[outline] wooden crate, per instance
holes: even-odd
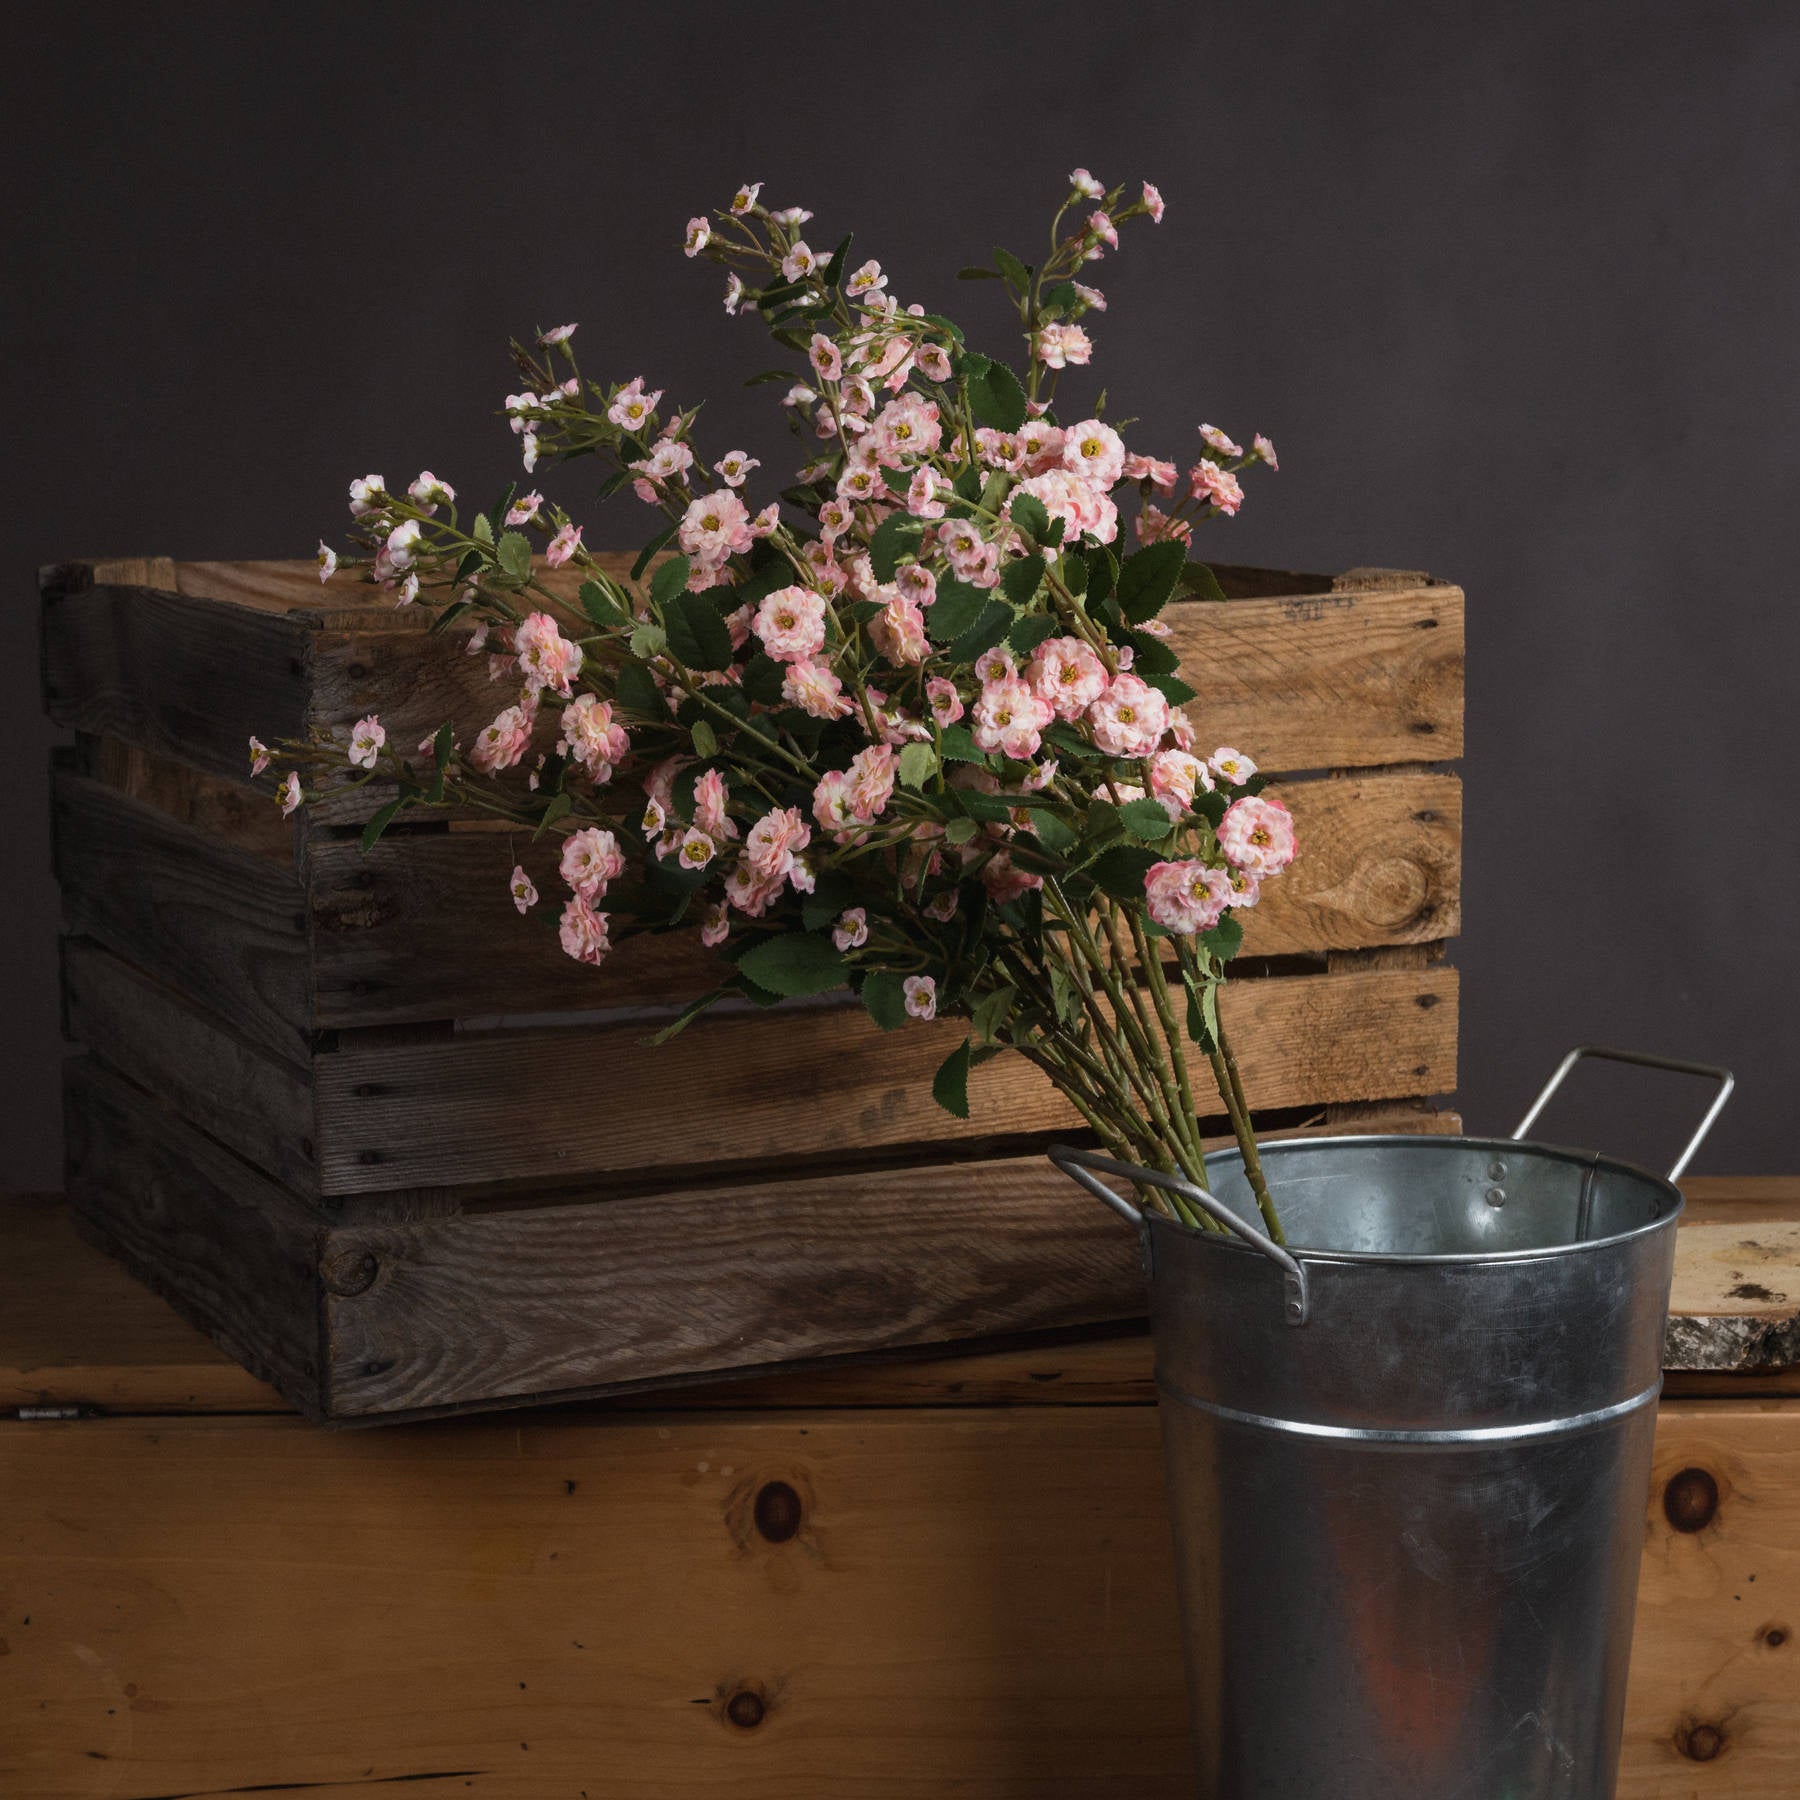
[[[519,858],[549,887],[554,851],[480,819],[442,818],[396,828],[365,855],[357,830],[378,789],[285,820],[245,781],[247,736],[297,736],[377,711],[402,743],[452,717],[467,740],[500,703],[483,667],[363,586],[320,588],[309,565],[137,563],[59,566],[43,580],[45,693],[52,717],[79,734],[53,775],[68,1030],[87,1053],[68,1070],[69,1190],[82,1227],[314,1417],[365,1419],[565,1397],[650,1382],[1134,1315],[1143,1302],[1130,1236],[1046,1169],[1040,1150],[1072,1117],[1036,1071],[1010,1057],[977,1071],[966,1124],[933,1106],[928,1077],[963,1029],[953,1020],[883,1036],[853,1003],[715,1012],[662,1050],[644,1047],[654,1023],[706,984],[698,945],[680,937],[628,942],[597,973],[570,964],[540,921],[516,918],[505,877]],[[1276,774],[1302,834],[1303,857],[1249,919],[1243,973],[1224,998],[1262,1127],[1454,1129],[1427,1101],[1455,1086],[1457,977],[1441,958],[1459,906],[1461,713],[1462,594],[1428,577],[1365,571],[1329,578],[1221,570],[1231,601],[1169,610],[1204,736],[1245,746]]]
[[[456,1419],[388,1433],[318,1433],[71,1233],[58,1203],[0,1201],[0,1652],[0,1790],[11,1800],[158,1800],[298,1791],[359,1800],[695,1800],[1186,1800],[1193,1794],[1148,1343],[1136,1335],[786,1376],[511,1419]],[[1670,1374],[1644,1513],[1644,1551],[1619,1800],[1791,1800],[1800,1779],[1800,1181],[1694,1182],[1677,1247],[1677,1338],[1700,1361],[1738,1361],[1754,1321],[1764,1373]],[[1746,1253],[1775,1302],[1742,1297]]]

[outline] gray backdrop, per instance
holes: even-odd
[[[1774,4],[1003,6],[916,4],[879,14],[807,5],[506,7],[61,5],[8,27],[10,499],[0,519],[6,587],[3,1011],[6,1185],[51,1185],[59,1165],[54,931],[31,569],[62,555],[297,556],[342,527],[344,482],[368,468],[407,478],[424,463],[481,496],[513,473],[513,440],[490,413],[508,387],[508,332],[579,318],[585,363],[714,400],[708,441],[783,455],[766,390],[735,385],[770,358],[718,305],[719,272],[681,258],[681,225],[748,178],[816,209],[823,242],[851,224],[902,290],[1001,333],[990,291],[948,279],[997,240],[1027,249],[1070,167],[1160,182],[1170,217],[1104,265],[1097,370],[1143,444],[1186,458],[1198,419],[1273,436],[1285,465],[1206,546],[1218,558],[1324,570],[1385,562],[1456,578],[1471,599],[1462,1106],[1474,1126],[1505,1128],[1562,1045],[1584,1036],[1734,1061],[1745,1083],[1702,1168],[1794,1170],[1788,1090],[1796,1070],[1794,761],[1797,183],[1800,9]],[[1650,1156],[1674,1141],[1687,1095],[1640,1081],[1629,1099],[1596,1076],[1556,1133]],[[636,542],[643,528],[627,496],[591,538]]]

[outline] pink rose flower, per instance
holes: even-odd
[[[977,428],[976,441],[981,461],[985,466],[1010,472],[1018,472],[1023,465],[1024,457],[1020,438],[1015,434],[987,427]]]
[[[941,344],[928,343],[921,346],[916,353],[916,364],[918,369],[927,379],[941,383],[949,383],[953,374],[953,367],[949,353]]]
[[[780,267],[783,275],[788,282],[801,280],[814,273],[818,265],[816,253],[802,240],[797,240],[784,257]]]
[[[1105,194],[1104,186],[1084,167],[1078,167],[1071,173],[1070,182],[1074,194],[1087,199],[1099,199]]]
[[[721,458],[716,466],[719,475],[729,487],[736,488],[743,484],[751,470],[761,466],[760,460],[750,457],[744,451],[731,451]]]
[[[964,716],[964,703],[953,682],[943,677],[931,677],[926,684],[927,702],[939,726],[944,727],[957,722]]]
[[[755,822],[745,840],[745,858],[754,872],[763,880],[785,880],[794,868],[798,857],[811,842],[811,830],[797,808],[774,809]]]
[[[347,752],[349,763],[369,771],[375,768],[380,750],[386,741],[386,733],[377,716],[370,715],[357,721],[353,727]]]
[[[1165,696],[1135,675],[1121,674],[1114,678],[1104,694],[1090,704],[1087,715],[1095,745],[1109,756],[1136,758],[1153,755],[1168,727],[1169,709]]]
[[[281,813],[285,817],[289,816],[302,804],[304,797],[297,771],[290,771],[280,786],[278,793]]]
[[[1115,250],[1119,243],[1117,229],[1109,215],[1104,210],[1097,210],[1089,216],[1088,225],[1089,233]]]
[[[509,884],[509,889],[515,905],[521,916],[540,900],[538,891],[528,875],[521,865],[515,865]]]
[[[491,775],[515,765],[520,761],[529,744],[534,718],[522,706],[514,705],[501,712],[477,737],[469,753],[469,762],[477,772]]]
[[[447,483],[438,478],[430,471],[426,469],[409,485],[408,494],[421,509],[429,515],[434,514],[440,504],[452,504],[455,499],[455,490]]]
[[[318,546],[317,558],[319,570],[319,578],[322,584],[329,581],[336,572],[339,565],[338,554],[321,539]]]
[[[561,566],[569,562],[581,544],[582,528],[566,522],[555,534],[545,552],[547,562],[554,567]]]
[[[1142,184],[1142,201],[1149,216],[1155,224],[1162,222],[1165,209],[1165,201],[1158,188],[1147,181]]]
[[[514,650],[527,684],[534,693],[549,689],[564,697],[571,693],[573,680],[583,666],[584,654],[579,645],[563,637],[554,619],[544,612],[531,612],[514,631]]]
[[[1092,359],[1092,341],[1082,327],[1073,323],[1053,322],[1042,325],[1037,332],[1034,344],[1034,353],[1039,361],[1047,367],[1057,369],[1069,366],[1086,366]]]
[[[938,480],[930,466],[921,465],[916,471],[909,485],[906,501],[907,512],[912,516],[925,519],[943,518],[947,509],[945,503],[937,498]]]
[[[721,900],[709,903],[704,914],[700,935],[702,943],[709,948],[715,947],[724,942],[729,933],[729,914],[726,902]]]
[[[1201,459],[1190,472],[1191,489],[1195,498],[1210,502],[1217,511],[1228,516],[1235,516],[1242,505],[1244,494],[1237,477],[1209,460]]]
[[[1224,455],[1231,457],[1238,457],[1243,455],[1242,447],[1221,430],[1207,423],[1202,423],[1198,428],[1200,435],[1209,446]]]
[[[1252,907],[1258,902],[1260,889],[1260,880],[1241,868],[1233,867],[1226,872],[1232,892],[1227,905],[1231,907]]]
[[[904,1005],[908,1016],[927,1022],[936,1016],[937,1002],[936,984],[934,977],[914,975],[903,980]]]
[[[603,961],[610,947],[608,932],[608,915],[595,911],[589,902],[576,893],[567,903],[561,916],[559,931],[561,946],[566,954],[581,963],[597,966]]]
[[[592,902],[604,897],[610,883],[625,871],[625,860],[612,831],[599,827],[589,827],[570,835],[564,843],[559,866],[560,877],[575,893]]]
[[[694,216],[688,221],[684,241],[684,250],[687,257],[692,258],[697,257],[710,241],[711,233],[709,222],[703,216]]]
[[[1123,441],[1116,432],[1097,419],[1089,419],[1065,428],[1062,452],[1063,467],[1099,490],[1108,489],[1122,477],[1126,455]]]
[[[667,815],[663,804],[652,797],[647,803],[641,821],[641,828],[646,838],[653,840],[663,835],[667,824]]]
[[[1119,532],[1117,507],[1108,494],[1063,468],[1054,468],[1020,482],[1006,502],[1006,514],[1011,517],[1019,494],[1030,494],[1038,499],[1052,519],[1064,519],[1068,540],[1085,532],[1103,544],[1114,542]]]
[[[1049,703],[1039,698],[1026,681],[1014,675],[985,686],[972,708],[972,734],[976,745],[986,753],[998,752],[1021,762],[1036,754],[1041,746],[1041,732],[1055,716]]]
[[[1192,522],[1166,513],[1152,503],[1146,501],[1135,523],[1138,539],[1144,544],[1166,541],[1185,543],[1191,539]]]
[[[539,335],[538,344],[542,347],[549,347],[567,342],[574,334],[578,328],[578,323],[568,323],[552,329]]]
[[[1283,871],[1294,859],[1298,848],[1291,816],[1280,802],[1261,795],[1239,797],[1227,810],[1217,832],[1220,848],[1232,864],[1261,880]]]
[[[842,377],[842,359],[840,349],[833,339],[823,333],[815,332],[810,341],[808,349],[809,360],[817,379],[822,382],[837,383]]]
[[[907,393],[886,404],[875,417],[872,427],[873,439],[880,453],[897,457],[928,456],[941,446],[942,436],[938,404],[917,393]]]
[[[1105,692],[1109,679],[1105,666],[1093,649],[1079,638],[1068,636],[1048,639],[1038,647],[1025,672],[1035,695],[1050,706],[1056,717],[1069,722],[1077,719]]]
[[[1222,746],[1215,750],[1208,760],[1209,767],[1218,778],[1234,786],[1243,786],[1257,771],[1257,765],[1248,757],[1234,748]]]
[[[784,701],[815,718],[828,719],[846,716],[854,710],[854,701],[843,693],[841,681],[828,665],[810,658],[803,658],[786,665],[783,675],[782,696]]]
[[[1154,864],[1145,875],[1147,909],[1155,922],[1170,931],[1184,936],[1211,930],[1223,914],[1231,892],[1225,875],[1197,861],[1165,862]]]
[[[1157,753],[1150,762],[1150,792],[1167,810],[1172,821],[1176,821],[1192,806],[1196,792],[1210,791],[1213,784],[1206,765],[1190,753],[1175,749]]]
[[[684,552],[712,567],[721,566],[731,554],[747,552],[754,540],[749,529],[749,514],[741,498],[730,487],[694,499],[687,508],[678,529],[678,540]]]
[[[717,852],[717,846],[713,838],[699,828],[690,828],[681,837],[677,859],[683,867],[696,870],[703,869],[710,864]]]
[[[779,507],[777,502],[770,502],[756,513],[751,519],[747,529],[752,540],[768,538],[775,530],[779,522]]]
[[[762,599],[751,625],[766,654],[776,661],[797,662],[814,657],[824,647],[826,605],[823,597],[797,585],[778,589]]]
[[[858,818],[865,822],[874,820],[885,810],[894,789],[897,763],[896,753],[890,746],[884,744],[869,746],[854,757],[847,772],[850,802]]]
[[[1130,480],[1149,483],[1164,493],[1173,493],[1180,475],[1175,463],[1129,453],[1125,459],[1123,471],[1125,477]]]
[[[935,574],[923,563],[907,563],[896,571],[895,584],[907,599],[921,609],[928,608],[935,602],[937,582]]]
[[[1040,418],[1027,419],[1017,434],[1023,472],[1032,476],[1060,467],[1065,435],[1062,429]]]
[[[739,862],[726,875],[726,897],[730,904],[752,918],[761,916],[780,894],[783,885],[779,880],[771,882],[760,878],[747,863]]]
[[[876,294],[887,286],[887,279],[878,261],[870,259],[849,275],[844,285],[844,293],[853,300]]]
[[[605,784],[629,753],[629,739],[625,727],[613,721],[611,704],[591,693],[582,693],[562,711],[559,747],[598,784]]]
[[[816,822],[840,843],[847,843],[862,835],[859,830],[860,820],[852,799],[850,777],[844,771],[828,771],[817,784],[814,794],[813,815]]]
[[[862,907],[852,907],[841,914],[833,930],[833,941],[839,951],[844,952],[860,947],[867,942],[868,936],[866,909]]]
[[[741,277],[735,270],[728,275],[723,305],[728,315],[735,316],[744,293],[744,284]]]
[[[1043,886],[1043,877],[1018,868],[1008,853],[1002,851],[994,854],[983,865],[979,873],[983,886],[996,903],[1005,904],[1019,898],[1025,893]]]
[[[700,829],[716,840],[736,839],[739,828],[727,813],[728,787],[723,775],[717,768],[704,771],[695,783],[693,799],[694,821]]]
[[[879,614],[870,619],[867,626],[871,640],[882,656],[896,666],[914,666],[924,661],[932,649],[926,635],[923,613],[912,601],[896,593]]]
[[[349,483],[350,512],[353,517],[366,517],[384,510],[389,501],[383,478],[380,474],[370,474]]]
[[[534,491],[514,499],[504,517],[506,526],[515,528],[536,520],[543,503],[543,494]]]
[[[1259,432],[1253,439],[1253,455],[1263,461],[1273,470],[1278,470],[1279,466],[1275,448],[1270,440]]]

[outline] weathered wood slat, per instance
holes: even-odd
[[[100,1061],[121,1072],[207,1133],[301,1194],[317,1193],[318,1173],[314,1150],[313,1090],[310,1073],[239,1038],[218,1020],[89,941],[63,940],[63,987],[66,1022],[71,1036]]]
[[[68,930],[91,938],[232,1024],[252,1041],[302,1064],[310,1053],[311,973],[307,949],[304,889],[294,871],[193,829],[90,778],[61,769],[53,779],[54,856]]]
[[[326,1193],[601,1171],[753,1161],[1069,1129],[1075,1117],[1038,1071],[1012,1055],[984,1064],[970,1078],[970,1119],[952,1120],[930,1098],[931,1075],[967,1031],[954,1019],[883,1034],[857,1006],[705,1018],[665,1046],[647,1048],[644,1025],[470,1032],[416,1045],[362,1045],[353,1038],[317,1061],[320,1167]],[[1445,1093],[1455,1087],[1456,971],[1439,968],[1243,981],[1226,987],[1223,1017],[1237,1044],[1250,1104],[1261,1111],[1355,1097]]]
[[[316,990],[321,1024],[350,1025],[496,1013],[526,1013],[685,1002],[714,983],[717,961],[688,936],[635,944],[597,971],[572,966],[559,947],[550,909],[522,926],[509,893],[510,870],[521,859],[546,895],[556,895],[555,850],[524,833],[456,832],[426,835],[391,833],[366,854],[355,840],[312,841],[308,863],[317,935]],[[1269,956],[1445,938],[1459,930],[1461,786],[1454,775],[1417,771],[1288,784],[1277,790],[1294,812],[1303,853],[1246,918],[1245,954]]]
[[[254,733],[268,741],[305,735],[313,630],[305,620],[192,600],[151,588],[88,584],[87,571],[59,567],[43,575],[43,672],[46,707],[56,724],[86,732],[103,733],[237,777],[248,775],[248,737]]]
[[[483,662],[422,631],[427,616],[386,607],[378,591],[351,583],[322,590],[301,565],[189,565],[175,567],[181,594],[98,582],[95,569],[64,568],[45,578],[45,677],[52,717],[81,730],[107,732],[230,776],[242,773],[246,738],[304,735],[308,726],[346,728],[363,712],[380,711],[395,742],[413,742],[449,717],[467,741],[498,708]],[[1372,766],[1455,757],[1462,747],[1462,593],[1449,583],[1177,604],[1167,611],[1186,676],[1199,693],[1189,709],[1207,740],[1240,744],[1271,770]],[[129,575],[133,566],[97,565],[100,574]],[[569,589],[575,580],[560,571],[554,584]]]
[[[0,1787],[35,1800],[324,1788],[349,1800],[382,1800],[400,1783],[419,1800],[533,1800],[585,1791],[614,1800],[826,1800],[877,1793],[889,1800],[1186,1800],[1192,1789],[1157,1417],[1149,1408],[1068,1407],[554,1418],[322,1435],[280,1418],[0,1424],[0,1579],[8,1655],[0,1658]],[[1800,1608],[1800,1409],[1688,1403],[1662,1409],[1643,1561],[1619,1800],[1790,1800],[1800,1738],[1792,1627]],[[1718,1511],[1700,1532],[1674,1530],[1662,1496],[1686,1468],[1715,1476]]]
[[[223,1344],[248,1370],[277,1383],[295,1404],[315,1415],[320,1409],[319,1229],[306,1210],[283,1189],[127,1084],[80,1057],[65,1065],[68,1200],[79,1228]]]

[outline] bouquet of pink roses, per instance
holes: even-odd
[[[756,459],[733,450],[706,461],[695,443],[695,417],[644,384],[585,381],[567,324],[513,349],[524,387],[504,404],[529,477],[543,464],[598,458],[601,498],[627,486],[663,520],[625,581],[606,574],[572,515],[535,488],[465,516],[450,485],[427,472],[399,493],[371,474],[349,490],[369,574],[402,604],[437,607],[433,631],[462,622],[514,693],[472,744],[458,745],[448,724],[416,747],[390,745],[378,717],[359,721],[347,742],[291,746],[282,807],[350,782],[387,781],[398,790],[368,823],[366,844],[412,807],[475,806],[514,819],[557,848],[511,877],[520,913],[535,908],[554,853],[561,944],[576,964],[600,964],[622,934],[697,928],[720,958],[720,981],[662,1036],[722,998],[757,1003],[851,988],[883,1029],[953,1013],[970,1027],[933,1084],[939,1103],[966,1118],[969,1068],[1011,1051],[1039,1066],[1114,1154],[1205,1185],[1193,1076],[1196,1056],[1210,1069],[1270,1228],[1278,1237],[1216,995],[1243,935],[1238,915],[1296,854],[1291,819],[1237,749],[1199,755],[1162,609],[1175,594],[1223,599],[1210,570],[1187,554],[1194,524],[1242,505],[1241,471],[1276,454],[1260,435],[1248,453],[1209,424],[1191,469],[1129,450],[1099,404],[1066,424],[1055,409],[1059,378],[1093,354],[1085,321],[1107,303],[1081,276],[1117,244],[1120,224],[1164,213],[1155,187],[1130,198],[1076,170],[1038,265],[1004,251],[963,277],[996,281],[1016,312],[1027,372],[970,348],[952,320],[894,298],[881,264],[809,246],[804,208],[768,209],[750,184],[720,213],[688,222],[686,251],[727,265],[726,312],[759,314],[794,364],[752,379],[784,382],[793,427],[816,445],[793,486],[754,506]],[[1210,1229],[1178,1196],[1146,1189],[1146,1199]],[[1126,549],[1119,503],[1135,503],[1136,549]],[[322,578],[339,565],[321,543]]]

